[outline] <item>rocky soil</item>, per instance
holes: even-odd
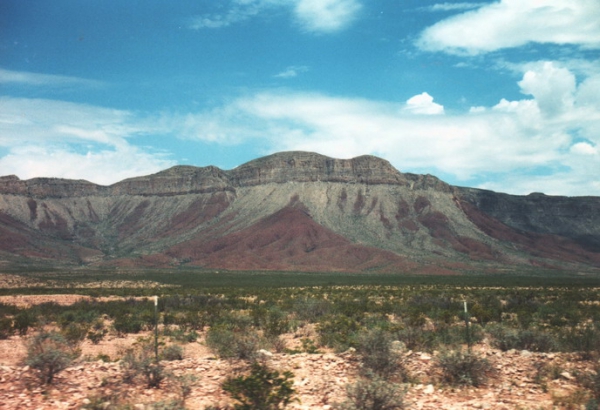
[[[128,384],[123,382],[123,373],[118,360],[127,348],[132,346],[139,336],[117,337],[111,334],[96,346],[86,341],[81,347],[82,355],[73,365],[58,375],[51,386],[41,386],[33,370],[22,364],[25,353],[25,339],[16,336],[0,341],[0,409],[77,409],[97,403],[127,404],[136,409],[152,409],[155,403],[181,397],[176,376],[194,376],[191,393],[186,402],[186,409],[202,409],[210,405],[224,406],[232,402],[220,386],[227,376],[243,372],[248,366],[241,361],[217,359],[205,346],[202,338],[197,342],[184,345],[184,360],[162,362],[172,375],[159,389],[147,389],[143,383]],[[451,387],[442,383],[440,371],[436,365],[436,352],[430,353],[407,351],[402,354],[412,382],[402,386],[406,389],[405,403],[409,409],[580,409],[585,395],[575,375],[591,371],[593,362],[580,360],[575,355],[521,351],[500,352],[483,343],[474,347],[474,351],[487,359],[493,368],[486,385],[479,387]],[[314,354],[263,353],[262,358],[270,367],[284,371],[289,369],[294,375],[294,385],[299,401],[290,405],[290,409],[330,409],[337,402],[344,401],[346,385],[357,380],[360,363],[355,352],[334,353],[322,351]],[[299,344],[297,335],[285,335],[289,348]],[[97,359],[101,353],[114,361],[107,362]]]

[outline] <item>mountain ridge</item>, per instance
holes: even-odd
[[[397,271],[419,273],[459,273],[476,270],[491,272],[510,266],[542,266],[553,269],[600,270],[600,197],[559,197],[534,194],[518,196],[471,188],[452,186],[431,175],[417,175],[398,171],[386,160],[369,155],[348,159],[336,159],[314,153],[293,151],[274,154],[247,162],[231,170],[214,167],[176,166],[154,174],[126,179],[109,186],[100,186],[84,180],[37,178],[22,181],[15,176],[0,177],[0,259],[5,266],[26,263],[75,266],[144,266],[169,267],[185,265],[208,268],[281,270],[344,271]],[[314,238],[332,238],[336,237],[336,248]],[[278,238],[258,248],[262,236]],[[301,251],[311,241],[312,252]],[[350,263],[352,253],[363,256]],[[288,238],[286,248],[280,238]],[[290,232],[297,232],[297,241]]]

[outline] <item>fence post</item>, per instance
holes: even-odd
[[[155,333],[154,342],[155,360],[157,364],[158,362],[158,296],[154,296],[154,318],[155,324],[154,322]]]
[[[467,306],[467,302],[468,301],[464,300],[464,311],[465,319],[466,333],[466,337],[467,343],[469,350],[471,347],[471,342],[469,324],[470,324],[468,311]]]

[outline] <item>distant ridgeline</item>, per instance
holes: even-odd
[[[449,185],[433,176],[401,173],[384,160],[370,155],[343,160],[306,152],[284,152],[257,159],[228,171],[213,167],[177,166],[153,175],[128,179],[110,186],[101,186],[82,180],[39,178],[24,181],[14,176],[0,176],[0,266],[115,266],[136,268],[185,266],[238,270],[271,270],[453,274],[469,272],[493,273],[530,267],[563,270],[576,273],[600,272],[600,197],[554,197],[541,194],[517,196]]]

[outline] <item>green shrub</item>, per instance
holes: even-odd
[[[578,380],[585,388],[589,389],[592,395],[593,399],[596,403],[600,403],[600,364],[596,364],[594,368],[591,373],[583,373],[578,376]]]
[[[199,336],[195,329],[188,332],[180,328],[172,330],[174,329],[164,328],[163,334],[170,337],[177,342],[188,343],[196,342]]]
[[[51,384],[56,374],[67,368],[78,355],[64,337],[60,334],[56,332],[48,332],[42,331],[36,335],[29,343],[27,347],[27,354],[25,362],[30,367],[39,371],[40,380],[45,384]]]
[[[13,330],[13,323],[12,319],[5,317],[4,318],[0,318],[0,340],[3,339],[7,339],[14,333]]]
[[[169,345],[165,347],[161,350],[160,357],[163,360],[169,361],[182,360],[183,358],[183,350],[180,346],[176,345]]]
[[[303,338],[300,340],[302,347],[302,351],[306,353],[313,354],[319,353],[319,351],[313,339],[307,338]]]
[[[18,332],[19,335],[23,336],[27,334],[28,330],[36,325],[37,321],[35,315],[31,311],[27,310],[23,310],[15,315],[13,325],[14,330]]]
[[[185,374],[178,376],[173,376],[173,380],[175,381],[178,392],[179,398],[177,401],[182,409],[185,409],[185,403],[191,394],[193,385],[198,381],[197,377],[193,375]]]
[[[277,371],[255,362],[251,366],[250,373],[246,376],[230,377],[225,380],[222,385],[223,390],[230,394],[232,398],[238,402],[234,405],[234,409],[239,410],[272,410],[284,408],[294,400],[293,375],[290,371],[286,371],[281,374]]]
[[[268,310],[264,321],[260,325],[264,332],[266,336],[278,336],[282,334],[286,333],[290,330],[291,326],[290,322],[288,318],[289,316],[287,313],[276,307],[274,307]]]
[[[235,331],[222,327],[218,326],[216,327],[211,327],[206,336],[206,343],[219,357],[226,358],[236,358],[246,360],[254,360],[260,345],[260,336],[254,331]]]
[[[588,360],[596,358],[600,353],[600,326],[596,323],[574,329],[569,329],[563,332],[562,341],[565,350],[569,351],[578,352],[582,357],[584,359]]]
[[[84,340],[87,334],[87,330],[88,326],[86,324],[74,323],[70,323],[63,328],[62,327],[61,333],[69,342],[73,344],[77,344]]]
[[[333,348],[339,352],[344,351],[351,347],[356,347],[356,341],[357,333],[359,330],[359,324],[353,319],[344,315],[338,314],[325,317],[317,324],[317,331],[319,335],[321,345]]]
[[[153,403],[151,409],[154,410],[186,410],[179,400],[173,399],[169,399],[171,400],[163,400]]]
[[[296,301],[293,306],[293,310],[294,310],[298,319],[311,323],[316,323],[322,317],[326,315],[330,312],[330,302],[322,299],[304,298],[304,299]]]
[[[87,333],[87,339],[88,339],[94,344],[98,344],[105,336],[108,332],[106,329],[105,329],[94,331],[92,330]]]
[[[194,311],[188,311],[181,315],[177,316],[176,323],[183,332],[190,330],[195,331],[202,331],[206,325],[207,320],[205,316],[202,312]]]
[[[536,370],[535,375],[533,379],[535,383],[540,385],[545,393],[548,388],[548,382],[550,381],[559,379],[561,377],[561,373],[564,371],[562,367],[558,365],[554,364],[550,364],[545,362],[538,362],[533,364]]]
[[[124,382],[133,383],[139,378],[143,378],[148,388],[159,388],[161,384],[167,376],[164,366],[160,362],[156,360],[153,343],[149,342],[141,342],[136,348],[128,349],[120,363],[123,373]]]
[[[401,410],[405,408],[404,401],[405,390],[401,389],[399,385],[387,382],[380,379],[379,378],[360,380],[354,384],[347,387],[347,399],[342,403],[336,404],[334,408],[337,410]]]
[[[403,342],[409,350],[422,351],[428,351],[430,352],[434,350],[438,347],[440,342],[439,336],[434,330],[424,330],[420,327],[415,327],[410,326],[397,331],[395,335],[396,339]]]
[[[136,316],[120,316],[115,319],[113,323],[114,330],[121,334],[136,334],[140,332],[143,328],[144,322]]]
[[[492,337],[491,344],[492,346],[504,351],[513,349],[534,351],[539,352],[547,352],[557,350],[558,344],[556,340],[551,334],[534,328],[528,329],[516,329],[503,325],[489,325],[486,329]]]
[[[400,360],[400,353],[392,349],[392,342],[390,334],[380,329],[374,329],[359,334],[358,341],[357,350],[361,357],[361,361],[364,373],[373,373],[383,379],[387,379],[393,375],[398,375],[401,381],[406,381],[407,377],[407,372]]]
[[[470,343],[472,345],[482,341],[484,337],[484,333],[482,328],[480,325],[471,323],[469,326],[469,340],[467,340],[467,335],[464,323],[449,325],[442,323],[437,323],[434,334],[435,337],[434,344],[451,345],[460,345]]]
[[[469,385],[477,387],[485,383],[487,379],[487,374],[491,369],[489,362],[485,359],[478,356],[470,351],[457,350],[448,352],[441,353],[437,359],[437,362],[442,372],[443,381],[451,385]]]

